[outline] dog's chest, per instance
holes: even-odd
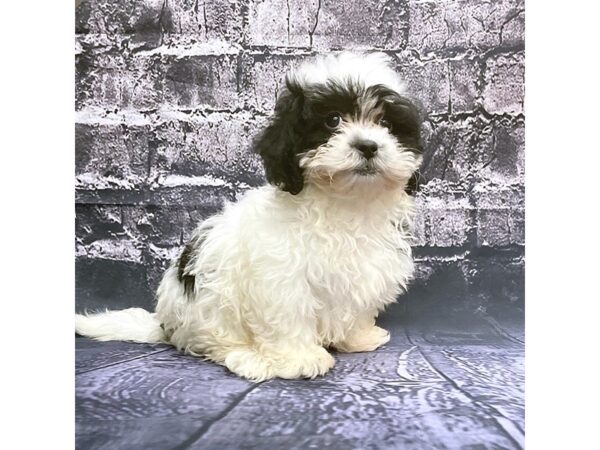
[[[402,248],[400,237],[391,226],[381,230],[356,229],[334,230],[318,230],[307,237],[306,243],[308,254],[306,272],[307,280],[313,292],[320,301],[329,304],[345,303],[349,307],[351,302],[363,305],[374,303],[397,285],[403,278],[411,256]]]

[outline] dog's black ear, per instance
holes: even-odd
[[[279,95],[275,108],[275,114],[270,124],[259,134],[254,143],[254,151],[261,156],[264,164],[267,180],[281,189],[295,195],[302,190],[304,183],[302,171],[300,167],[297,155],[302,151],[304,137],[302,133],[303,125],[303,114],[304,100],[302,89],[286,78],[286,86]]]
[[[394,118],[393,127],[394,132],[402,143],[409,149],[418,154],[423,154],[423,149],[421,135],[423,116],[421,109],[415,99],[403,96],[397,96],[391,106],[393,113],[392,117]]]
[[[410,195],[415,195],[419,191],[421,186],[427,183],[426,179],[417,169],[409,180],[405,189],[406,192]]]

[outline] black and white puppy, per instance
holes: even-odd
[[[355,54],[346,52],[310,60],[288,74],[276,104],[274,117],[255,142],[255,150],[263,159],[269,184],[246,192],[237,203],[227,204],[222,212],[202,222],[178,259],[167,270],[158,289],[156,310],[153,314],[138,308],[90,315],[77,315],[76,332],[96,339],[170,343],[181,350],[222,364],[238,375],[257,381],[275,377],[290,378],[323,376],[335,363],[327,348],[348,352],[372,351],[389,341],[389,333],[374,324],[379,312],[403,291],[413,273],[409,231],[413,201],[406,191],[421,162],[420,123],[418,111],[405,95],[405,87],[391,66],[390,58],[383,53]]]

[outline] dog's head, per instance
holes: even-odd
[[[263,159],[268,181],[291,194],[298,194],[307,183],[341,192],[352,192],[356,190],[388,188],[410,189],[421,160],[420,126],[421,122],[417,108],[404,94],[404,86],[390,65],[390,57],[381,53],[362,54],[343,53],[324,57],[305,63],[285,76],[285,85],[278,98],[273,119],[256,140],[255,150]]]

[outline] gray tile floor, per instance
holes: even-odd
[[[238,378],[220,366],[181,354],[167,346],[115,342],[101,343],[78,337],[76,343],[76,443],[78,449],[227,449],[266,448],[298,449],[315,448],[368,449],[511,449],[524,447],[524,363],[523,326],[483,316],[465,326],[455,319],[402,324],[395,312],[383,316],[381,323],[392,332],[391,342],[375,352],[355,354],[335,354],[337,366],[326,376],[313,380],[273,380],[256,384]]]

